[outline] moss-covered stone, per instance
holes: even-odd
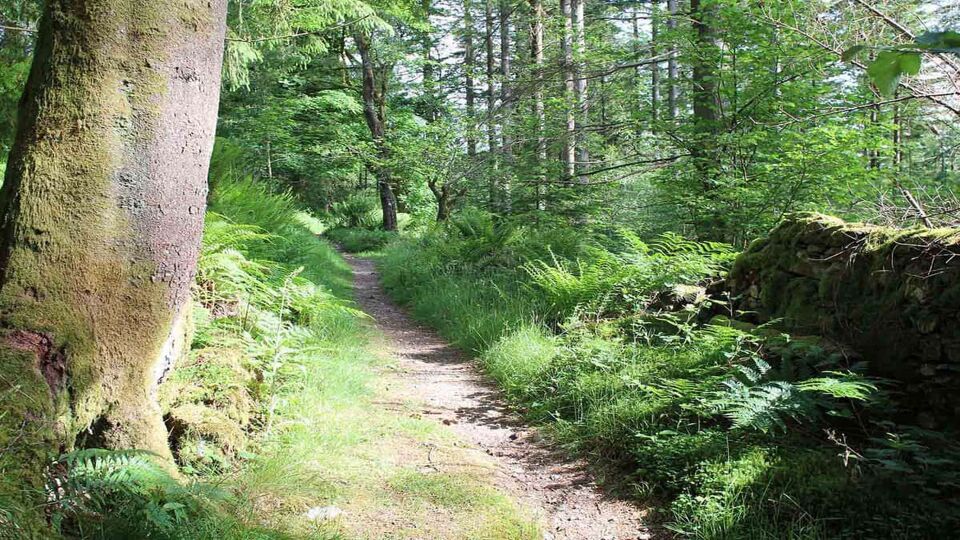
[[[896,229],[852,223],[819,214],[797,214],[790,217],[767,237],[753,243],[737,260],[727,282],[739,309],[762,321],[782,319],[784,327],[794,332],[823,335],[847,345],[851,352],[866,361],[874,374],[901,382],[908,399],[922,409],[928,409],[942,422],[960,418],[960,404],[954,398],[960,387],[960,274],[960,229]]]

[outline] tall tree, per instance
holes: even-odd
[[[534,83],[533,108],[536,124],[536,149],[534,170],[536,179],[535,192],[535,203],[536,209],[541,210],[545,209],[545,192],[546,174],[545,169],[547,157],[546,122],[543,82],[544,48],[544,21],[545,17],[542,0],[529,0],[532,12],[530,19],[530,46],[534,72]]]
[[[495,80],[496,62],[494,48],[494,24],[495,20],[493,4],[493,0],[485,0],[485,28],[484,41],[486,60],[486,125],[488,148],[488,160],[492,173],[489,179],[489,200],[491,208],[495,208],[498,201],[498,184],[497,180],[498,168],[498,150],[496,126],[496,95]]]
[[[574,100],[577,109],[576,118],[576,155],[577,169],[582,172],[588,170],[589,160],[589,153],[586,142],[587,127],[589,123],[589,96],[587,92],[587,81],[585,71],[586,45],[585,28],[585,0],[571,0],[575,39],[575,51],[574,74],[575,78],[574,93]],[[580,181],[585,182],[587,177],[583,176]]]
[[[668,62],[667,72],[668,90],[668,111],[670,120],[676,120],[679,114],[678,95],[679,97],[679,76],[678,53],[675,46],[671,46]],[[667,8],[668,12],[667,27],[671,33],[677,29],[678,7],[677,0],[667,0]],[[677,38],[671,34],[671,40]]]
[[[499,5],[500,41],[500,71],[501,83],[500,87],[501,117],[500,127],[501,141],[500,154],[502,158],[502,165],[498,189],[499,199],[498,204],[500,211],[509,212],[511,204],[510,197],[512,166],[512,160],[514,151],[511,131],[513,105],[511,93],[512,89],[511,75],[511,42],[512,38],[510,14],[513,9],[509,0],[500,0]]]
[[[376,179],[382,214],[382,228],[387,231],[394,231],[398,230],[397,201],[392,184],[392,175],[389,165],[391,151],[386,138],[386,92],[387,78],[393,67],[376,66],[370,35],[362,31],[353,36],[361,59],[362,97],[363,101],[364,117],[377,152],[376,159],[371,165]]]
[[[696,43],[696,49],[691,79],[694,122],[692,127],[694,134],[690,150],[703,185],[708,189],[714,187],[719,173],[716,152],[716,138],[719,128],[720,103],[717,85],[718,71],[718,61],[717,57],[719,50],[715,28],[717,12],[715,0],[691,0],[690,4]]]
[[[190,0],[169,6],[126,0],[49,0],[42,17],[32,70],[23,96],[18,129],[0,198],[3,231],[0,240],[0,359],[4,376],[0,380],[4,430],[0,430],[5,469],[14,460],[36,473],[52,454],[78,447],[141,448],[169,457],[166,432],[154,394],[157,383],[186,344],[186,319],[204,219],[207,170],[214,140],[225,32],[226,0]],[[39,482],[42,474],[24,475]]]
[[[572,180],[576,171],[576,136],[575,91],[576,79],[574,67],[573,36],[573,11],[572,0],[560,0],[561,16],[563,20],[563,31],[561,39],[561,67],[564,83],[564,96],[566,104],[566,121],[561,160],[562,160],[562,181],[567,182]]]
[[[472,10],[472,4],[470,0],[464,0],[463,9],[464,9],[463,26],[465,103],[466,108],[467,124],[466,130],[467,154],[471,157],[475,157],[477,152],[476,127],[476,98],[475,75],[474,26]]]
[[[650,106],[650,119],[651,125],[655,126],[659,122],[660,92],[660,61],[654,60],[650,66],[651,73]],[[651,58],[656,59],[659,54],[659,35],[660,15],[659,0],[651,0],[651,25],[650,54]],[[634,24],[636,28],[636,17],[634,17]]]

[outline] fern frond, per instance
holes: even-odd
[[[866,401],[877,390],[876,386],[863,377],[849,372],[825,372],[831,376],[816,377],[797,383],[797,388],[805,392],[814,392],[822,394],[838,399],[850,399],[860,401]]]

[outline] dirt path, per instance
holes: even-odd
[[[652,538],[653,534],[643,523],[643,511],[630,503],[605,497],[586,470],[584,462],[568,460],[552,450],[510,413],[492,385],[485,381],[465,355],[448,344],[434,332],[418,324],[390,300],[379,284],[378,275],[371,260],[347,256],[354,271],[356,300],[360,307],[374,318],[379,329],[385,334],[399,367],[398,384],[402,385],[405,398],[414,400],[422,415],[447,426],[461,439],[478,452],[485,452],[494,463],[496,488],[517,500],[539,518],[544,530],[544,538],[556,540],[619,540]]]

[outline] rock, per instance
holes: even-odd
[[[767,236],[755,242],[737,258],[726,282],[735,309],[752,323],[769,323],[793,335],[818,335],[840,345],[845,353],[839,359],[827,358],[826,369],[850,366],[848,351],[867,361],[865,374],[895,381],[907,390],[899,399],[905,409],[928,411],[939,423],[960,424],[951,404],[960,389],[960,377],[940,380],[944,376],[960,371],[960,229],[897,229],[853,223],[818,214],[797,214],[790,216]],[[946,368],[933,368],[946,363]]]
[[[327,506],[323,507],[314,507],[309,509],[304,515],[309,521],[320,522],[332,520],[338,517],[344,513],[343,510],[335,506]]]

